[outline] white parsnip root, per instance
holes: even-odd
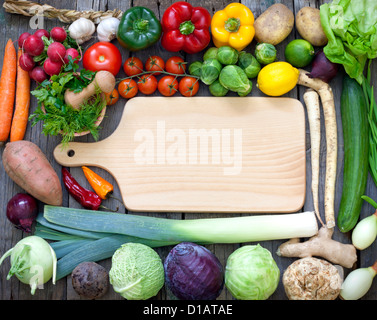
[[[320,114],[320,109],[319,96],[317,92],[311,89],[308,89],[303,96],[307,111],[310,130],[311,148],[311,156],[312,178],[312,182],[311,187],[313,198],[314,209],[318,219],[323,227],[324,224],[321,218],[319,208],[319,199],[318,190],[319,186],[320,148],[321,131]]]
[[[308,77],[308,72],[304,70],[300,70],[298,84],[308,87],[312,90],[305,91],[304,98],[308,113],[308,118],[310,127],[312,158],[312,187],[314,206],[317,216],[322,225],[317,235],[304,242],[300,242],[299,238],[292,239],[282,244],[278,249],[277,253],[279,256],[303,258],[316,256],[324,258],[333,263],[347,268],[351,268],[357,260],[356,249],[352,244],[345,244],[331,239],[334,231],[335,223],[334,203],[337,161],[337,128],[335,106],[332,90],[330,86],[325,82],[319,79],[313,79]],[[324,199],[326,224],[324,225],[321,219],[318,204],[318,186],[320,146],[320,122],[318,94],[321,99],[325,121],[327,152],[326,164],[325,193]]]

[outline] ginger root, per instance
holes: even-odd
[[[300,242],[298,238],[291,239],[278,247],[277,255],[287,257],[296,257],[300,258],[317,256],[325,259],[335,264],[338,264],[347,268],[351,268],[357,260],[356,249],[352,244],[345,244],[331,239],[334,231],[334,228],[321,227],[317,235],[304,242]]]

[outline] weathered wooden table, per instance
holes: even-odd
[[[49,300],[71,300],[80,299],[72,288],[70,276],[58,281],[54,286],[50,283],[46,284],[43,290],[38,290],[34,296],[30,295],[29,287],[21,283],[14,277],[7,282],[6,278],[9,267],[9,258],[0,268],[0,300],[24,300],[28,299]],[[37,1],[58,8],[80,10],[110,10],[118,8],[123,11],[127,10],[130,6],[144,6],[150,8],[156,13],[157,17],[161,17],[167,7],[171,5],[174,1],[161,0],[157,1],[137,0],[130,1],[120,0],[62,0]],[[23,232],[12,227],[5,214],[7,201],[18,192],[24,192],[5,173],[2,165],[0,165],[0,180],[2,191],[0,195],[0,255],[12,247],[24,236]],[[6,13],[2,7],[0,13],[0,52],[2,53],[8,39],[17,40],[19,35],[26,31],[32,31],[30,27],[30,17]],[[343,145],[341,121],[339,110],[339,105],[341,90],[342,71],[331,83],[335,98],[337,112],[338,130],[338,156],[337,185],[335,203],[335,210],[339,207],[342,183],[343,161]],[[47,137],[41,134],[41,123],[34,127],[28,126],[25,138],[37,144],[46,155],[61,178],[61,167],[55,162],[52,152],[60,141],[60,137]],[[309,0],[286,0],[278,1],[268,0],[264,1],[242,0],[241,2],[250,8],[256,17],[275,2],[281,2],[286,5],[295,13],[304,6],[319,7],[323,1]],[[121,98],[116,105],[109,107],[100,132],[100,139],[107,137],[117,128],[126,100]],[[313,205],[310,186],[311,182],[310,139],[309,130],[307,125],[306,153],[307,175],[306,201],[302,211],[313,210]],[[282,275],[285,270],[295,259],[278,257],[276,253],[277,248],[285,240],[264,241],[259,243],[271,252],[279,267]],[[207,246],[220,260],[224,267],[228,257],[232,252],[243,244],[218,244]],[[180,213],[139,213],[174,219],[213,217],[224,217],[226,214]],[[358,253],[358,259],[356,267],[367,267],[373,264],[377,257],[376,251],[377,246],[375,242],[370,248]],[[193,6],[204,6],[212,14],[233,1],[221,1],[215,0],[209,1],[189,0]],[[137,56],[144,61],[152,54],[159,55],[166,59],[174,54],[163,50],[162,45],[158,44],[148,49],[138,52]],[[326,144],[322,133],[320,191],[320,209],[323,214],[323,196]],[[286,40],[277,46],[279,60],[284,60],[284,49],[287,43],[300,36],[294,29]],[[69,169],[80,184],[90,188],[84,176],[80,167]],[[63,206],[69,207],[80,208],[80,206],[63,188],[64,192]],[[281,280],[276,292],[269,298],[273,300],[287,300]],[[303,102],[304,87],[297,87],[285,96],[299,99]],[[377,200],[377,189],[369,176],[366,194]],[[377,300],[377,283],[375,282],[363,299],[368,300]],[[336,228],[333,238],[346,243],[350,243],[350,234],[343,234]],[[119,189],[111,175],[98,167],[98,172],[115,185],[115,196],[119,194]],[[155,299],[164,300],[175,299],[164,287]],[[57,20],[44,19],[44,27],[49,30],[56,25],[65,25]],[[202,53],[192,55],[180,54],[188,63],[201,59]],[[115,293],[111,288],[103,299],[110,300],[124,299]],[[364,203],[360,217],[365,217],[373,212],[370,205]],[[225,287],[218,299],[229,300],[234,299]],[[121,50],[123,62],[132,54],[120,47],[116,40],[114,42]],[[197,96],[209,96],[208,87],[202,85]],[[169,247],[156,249],[160,255],[164,259],[169,251]],[[105,205],[113,209],[119,204],[112,200],[106,200]],[[251,96],[262,96],[261,92],[256,88],[255,82]],[[100,263],[109,270],[111,265],[110,258]],[[90,135],[76,139],[76,141],[93,141]],[[32,96],[31,113],[36,109],[36,99]],[[250,52],[254,52],[255,40],[246,50]],[[93,39],[83,45],[84,49],[97,40]],[[117,77],[124,77],[123,69]],[[374,64],[372,75],[376,74],[376,68]],[[120,208],[120,212],[126,212],[125,208]],[[350,270],[345,269],[345,274],[349,274]],[[44,205],[40,204],[41,211]],[[2,147],[0,154],[4,151]]]

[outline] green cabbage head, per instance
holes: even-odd
[[[270,252],[259,245],[245,245],[234,251],[228,258],[225,271],[225,284],[227,288],[236,299],[241,300],[265,300],[274,293],[278,285],[280,277],[280,271]]]
[[[116,250],[112,257],[112,265],[109,274],[109,280],[113,287],[114,291],[119,293],[120,295],[128,300],[146,300],[156,295],[164,284],[164,272],[162,260],[155,250],[146,245],[137,243],[126,243]]]

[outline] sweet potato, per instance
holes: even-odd
[[[12,180],[20,187],[40,201],[47,204],[59,206],[62,205],[62,189],[59,178],[46,157],[39,147],[30,141],[21,140],[7,143],[3,153],[3,164],[5,171]]]

